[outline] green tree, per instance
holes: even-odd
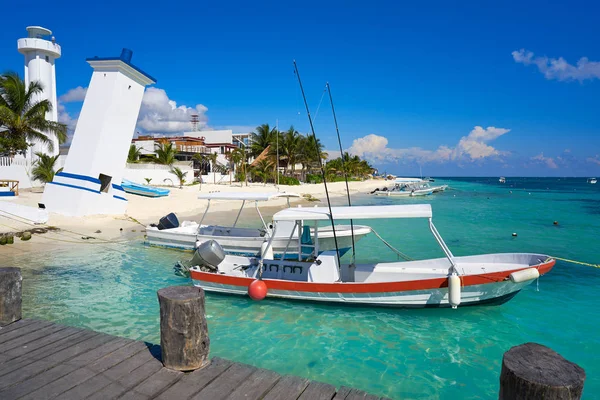
[[[129,150],[128,154],[127,163],[137,163],[141,154],[141,148],[136,147],[134,144],[131,144]]]
[[[232,160],[236,166],[236,173],[237,177],[240,183],[243,179],[248,187],[247,176],[247,163],[249,155],[248,154],[245,147],[238,147],[232,151],[231,156]]]
[[[176,160],[177,149],[173,143],[164,141],[165,142],[155,143],[155,151],[156,157],[155,162],[159,164],[168,165],[172,165]]]
[[[216,170],[216,166],[218,155],[217,153],[210,153],[207,157],[211,164],[211,171],[213,174],[214,182],[216,185],[216,173],[215,175]]]
[[[253,169],[254,174],[262,179],[266,186],[266,184],[268,179],[272,178],[273,162],[269,157],[261,159],[257,162]]]
[[[268,124],[262,124],[255,129],[255,132],[251,132],[251,146],[250,153],[253,157],[257,157],[274,141],[277,130],[275,128],[271,128]]]
[[[184,172],[178,167],[171,167],[171,169],[169,172],[176,176],[176,177],[179,181],[180,189],[184,187],[183,186],[185,182],[185,178],[187,174],[187,170],[186,172]]]
[[[287,161],[287,165],[286,170],[291,170],[292,175],[295,171],[295,166],[302,157],[303,148],[302,147],[305,141],[303,136],[291,126],[287,131],[283,133],[282,138],[279,144],[279,156],[284,157]]]
[[[55,172],[55,166],[58,159],[60,155],[54,156],[50,156],[43,153],[38,152],[34,154],[39,158],[35,162],[32,171],[32,175],[33,179],[43,182],[45,184],[49,182],[52,182],[56,172],[60,172],[62,168]]]
[[[54,151],[52,136],[56,137],[59,143],[64,143],[67,138],[67,128],[65,124],[46,120],[46,114],[52,110],[52,103],[48,100],[35,101],[36,97],[43,92],[43,85],[37,81],[31,82],[27,88],[24,82],[16,73],[9,72],[0,76],[0,129],[0,152],[13,156],[26,151],[32,141],[38,141],[47,145],[50,151]]]

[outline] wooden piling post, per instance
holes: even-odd
[[[584,370],[577,365],[567,360],[548,347],[534,343],[526,343],[512,348],[504,354],[500,379],[500,391],[499,400],[527,400],[531,399],[560,400],[565,399],[576,400],[581,398],[586,375]]]
[[[6,267],[4,268],[0,268],[0,326],[4,326],[21,319],[22,315],[22,278],[20,268]]]
[[[204,367],[208,363],[209,347],[210,342],[209,338],[205,313],[205,297],[203,289],[190,286],[174,286],[158,290],[158,296],[160,307],[161,348],[163,365],[168,368],[180,371],[190,371]]]

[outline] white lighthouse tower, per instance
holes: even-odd
[[[57,173],[52,181],[47,184],[44,191],[42,202],[48,210],[66,215],[79,216],[98,214],[123,214],[126,210],[127,200],[121,183],[129,149],[142,102],[145,86],[154,83],[156,80],[131,63],[132,51],[124,48],[120,57],[101,58],[97,57],[86,59],[94,71],[87,91],[63,171]]]
[[[56,44],[53,36],[50,40],[45,39],[52,34],[51,30],[38,26],[30,26],[26,28],[29,34],[27,38],[18,39],[18,51],[24,55],[25,59],[25,70],[24,80],[27,87],[33,81],[41,82],[44,90],[35,101],[48,100],[52,103],[52,110],[47,114],[46,119],[55,122],[58,120],[55,66],[55,60],[61,56],[61,49],[60,45]],[[49,150],[48,146],[42,143],[33,143],[33,145],[29,150],[29,159],[37,152],[42,152],[53,156],[59,154],[59,146],[58,139],[50,134],[50,138],[53,142],[53,151]]]

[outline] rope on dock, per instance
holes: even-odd
[[[596,268],[600,268],[600,264],[595,264],[589,263],[573,260],[557,257],[555,257],[553,256],[554,259],[571,263],[581,265],[588,266]]]

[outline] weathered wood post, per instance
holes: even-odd
[[[21,319],[22,315],[22,278],[20,268],[6,267],[4,268],[0,268],[0,326],[4,326]]]
[[[500,379],[500,400],[527,400],[531,399],[560,400],[565,399],[576,400],[581,398],[586,377],[585,372],[581,367],[567,360],[551,349],[542,345],[534,343],[526,343],[522,345],[513,347],[504,354]]]
[[[205,313],[205,295],[203,289],[190,286],[174,286],[161,289],[157,292],[160,306],[160,324],[162,361],[164,366],[171,369],[182,371],[190,371],[204,367],[208,363],[209,345],[210,344]]]

